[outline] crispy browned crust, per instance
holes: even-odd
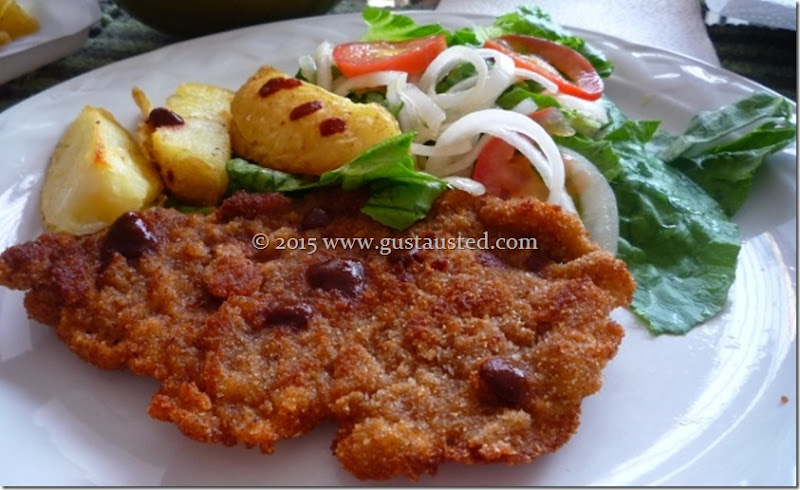
[[[363,479],[387,479],[401,474],[413,479],[436,470],[441,463],[525,462],[562,446],[578,427],[581,400],[601,388],[601,369],[614,356],[624,331],[608,317],[612,309],[630,303],[635,284],[623,263],[592,244],[578,219],[534,200],[505,201],[448,190],[426,220],[401,233],[391,231],[358,212],[364,198],[351,192],[319,191],[294,200],[278,195],[236,194],[209,216],[156,208],[139,213],[160,243],[154,250],[132,260],[115,253],[105,260],[101,251],[106,232],[82,238],[51,234],[6,250],[0,257],[0,285],[28,291],[24,302],[31,317],[54,328],[61,339],[82,358],[102,368],[125,368],[163,383],[149,404],[152,417],[174,422],[188,437],[202,442],[257,446],[268,454],[279,439],[295,437],[330,419],[339,425],[331,450],[349,472]],[[536,237],[539,250],[519,251],[439,250],[395,251],[386,257],[373,250],[325,250],[274,250],[281,237],[481,237],[486,230],[491,244],[496,237]],[[306,273],[310,266],[332,258],[356,259],[364,265],[364,290],[354,295],[312,287]],[[481,365],[496,357],[524,373],[524,391],[517,401],[502,400],[480,375]],[[303,303],[312,313],[306,325],[273,325],[266,321],[271,312]],[[331,222],[311,229],[302,221],[315,207],[328,210]],[[260,252],[250,244],[255,233],[269,233],[273,246]]]

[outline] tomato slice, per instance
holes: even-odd
[[[396,42],[386,41],[352,42],[338,45],[334,48],[332,54],[334,62],[344,76],[350,77],[373,72],[389,70],[403,71],[410,74],[418,74],[425,70],[434,58],[447,48],[447,43],[444,35],[436,35],[427,37],[405,41]]]
[[[501,139],[496,137],[491,137],[479,154],[471,177],[485,186],[487,193],[506,199],[516,197],[534,196],[545,201],[550,193],[548,189],[529,161],[512,146]]]
[[[512,57],[517,67],[530,70],[540,74],[555,83],[561,92],[588,100],[595,100],[601,97],[604,89],[603,80],[588,60],[578,52],[564,45],[543,39],[525,35],[506,35],[485,41],[485,47],[497,50]]]

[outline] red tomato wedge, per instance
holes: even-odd
[[[603,80],[588,60],[578,52],[564,45],[543,39],[525,35],[506,35],[485,41],[485,47],[497,50],[512,57],[517,67],[530,70],[540,74],[555,83],[561,92],[588,100],[595,100],[601,97],[604,89]]]
[[[491,137],[479,154],[471,177],[485,186],[487,193],[504,199],[516,197],[533,196],[545,201],[550,192],[527,158],[517,152],[515,148],[498,137]]]
[[[358,75],[380,71],[390,70],[403,71],[410,74],[418,74],[424,71],[434,58],[447,48],[447,43],[444,35],[437,35],[428,37],[398,42],[382,41],[354,42],[337,45],[332,52],[333,61],[345,77],[353,77]]]

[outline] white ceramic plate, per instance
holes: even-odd
[[[37,18],[41,27],[36,33],[22,37],[0,48],[0,84],[66,56],[80,49],[87,39],[90,27],[101,18],[101,12],[97,0],[19,0],[20,5]]]
[[[795,152],[790,149],[774,156],[758,178],[752,198],[737,217],[745,241],[729,305],[716,319],[682,337],[653,337],[624,310],[617,313],[628,332],[617,357],[607,366],[603,391],[585,400],[581,429],[563,448],[524,466],[443,466],[437,476],[422,478],[421,485],[565,485],[794,485],[796,455],[796,348],[795,311],[796,197]],[[57,341],[52,331],[26,319],[20,292],[0,291],[0,417],[4,427],[0,445],[0,485],[190,485],[359,485],[329,453],[334,427],[327,424],[298,439],[281,442],[271,457],[248,449],[204,445],[186,439],[173,425],[151,420],[145,411],[157,383],[122,372],[102,372],[81,361]],[[4,169],[0,176],[0,249],[35,236],[41,231],[37,200],[47,160],[60,134],[85,103],[104,106],[132,128],[138,115],[128,92],[137,83],[156,101],[163,100],[179,82],[194,80],[236,88],[262,63],[270,63],[292,73],[299,54],[310,53],[324,38],[335,42],[357,38],[364,30],[357,14],[283,22],[228,32],[175,45],[96,70],[44,92],[0,114],[0,139]],[[618,68],[608,83],[608,94],[633,117],[662,119],[667,129],[680,131],[695,111],[719,107],[760,87],[731,73],[681,56],[589,33],[579,32],[607,52]],[[487,18],[448,14],[420,13],[420,22],[439,21],[449,27],[491,22]]]

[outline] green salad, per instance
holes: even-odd
[[[613,63],[601,51],[557,25],[539,9],[522,8],[498,18],[490,25],[448,30],[437,24],[421,25],[409,17],[370,7],[362,14],[367,27],[361,39],[337,45],[325,43],[314,53],[299,59],[299,77],[357,101],[381,103],[397,117],[403,134],[380,144],[343,167],[311,181],[236,159],[228,163],[231,190],[290,192],[324,186],[367,187],[371,196],[363,212],[394,229],[404,229],[423,217],[447,186],[509,198],[531,195],[578,213],[595,239],[627,263],[638,284],[631,308],[654,334],[683,334],[718,313],[725,304],[734,278],[742,238],[731,218],[747,199],[755,175],[767,157],[790,144],[796,137],[794,106],[783,97],[759,91],[728,106],[695,115],[683,135],[662,131],[658,120],[632,120],[604,94],[604,82],[614,71]],[[569,188],[578,174],[584,175],[582,188]]]

